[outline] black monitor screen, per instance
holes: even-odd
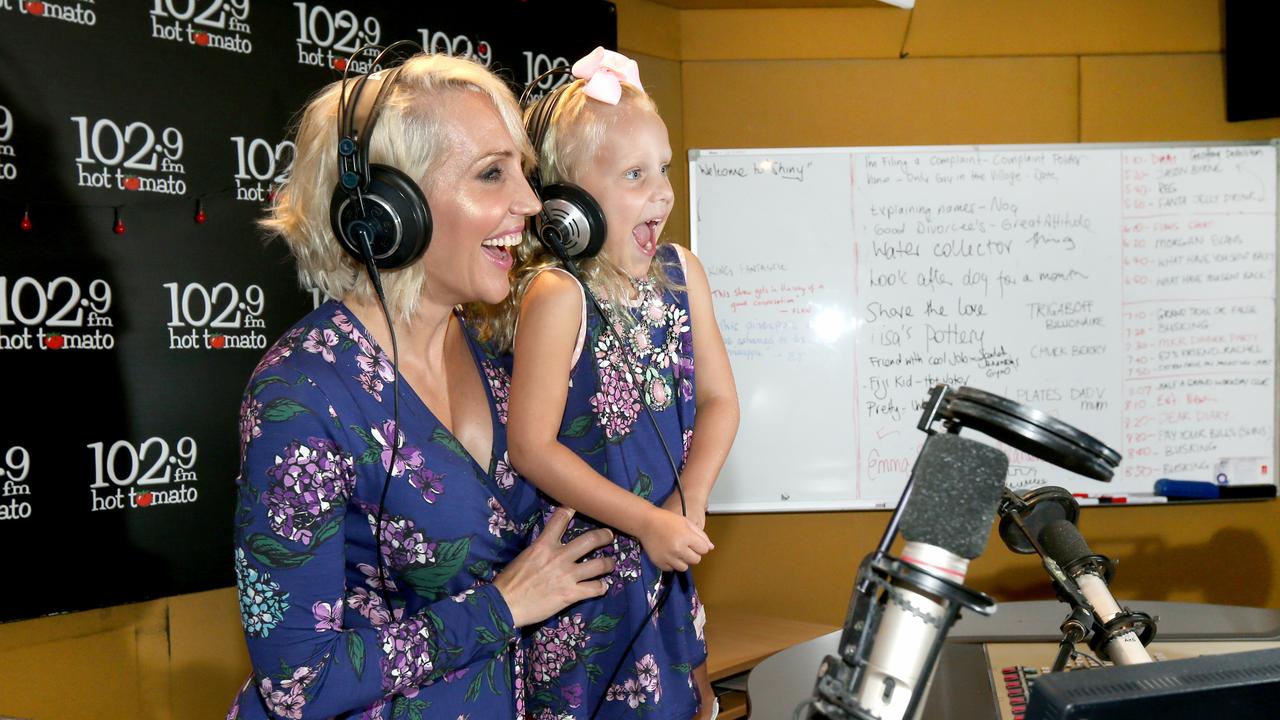
[[[1280,116],[1280,93],[1276,89],[1280,79],[1280,44],[1276,37],[1280,29],[1280,12],[1274,2],[1259,2],[1255,0],[1226,0],[1224,14],[1225,73],[1227,120],[1232,122]]]
[[[1055,673],[1039,678],[1032,687],[1025,720],[1128,720],[1134,718],[1159,718],[1163,720],[1198,720],[1221,717],[1236,720],[1275,719],[1280,698],[1280,648],[1125,666]]]

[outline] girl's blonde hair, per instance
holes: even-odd
[[[302,110],[295,127],[296,153],[289,180],[277,190],[266,217],[259,222],[262,228],[283,238],[296,259],[300,283],[305,288],[318,290],[335,299],[350,295],[371,301],[375,295],[362,265],[345,251],[331,229],[329,207],[338,179],[337,160],[338,118],[342,84],[339,80],[321,89]],[[480,93],[490,100],[522,156],[522,165],[532,167],[533,157],[515,97],[507,85],[478,63],[450,56],[419,54],[405,61],[391,88],[385,93],[369,143],[369,162],[392,166],[428,188],[430,175],[446,154],[440,113],[445,93],[467,91]],[[381,273],[388,307],[391,316],[407,320],[417,311],[426,279],[425,265],[420,260],[405,268]],[[371,78],[362,95],[366,100],[376,95],[383,79]],[[370,108],[362,101],[355,127],[362,127]]]
[[[622,95],[616,106],[592,99],[583,90],[586,81],[577,78],[565,88],[549,120],[539,147],[534,148],[537,154],[537,174],[542,186],[563,182],[575,183],[590,163],[594,161],[606,137],[626,110],[636,109],[657,114],[656,104],[648,94],[630,84],[621,83]],[[516,249],[512,276],[512,290],[504,304],[479,309],[479,334],[499,351],[509,351],[512,346],[521,301],[531,282],[544,269],[564,265],[527,230],[524,240]],[[617,303],[629,297],[632,289],[632,278],[602,252],[590,258],[578,260],[576,264],[589,289],[604,303]],[[659,292],[668,289],[684,289],[668,275],[664,262],[654,262],[650,264],[649,278]],[[525,127],[529,126],[539,104],[533,103],[524,113]],[[630,313],[622,312],[619,317],[630,319]]]

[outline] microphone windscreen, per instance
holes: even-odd
[[[1061,566],[1066,566],[1080,559],[1094,554],[1075,525],[1066,520],[1057,520],[1047,525],[1040,533],[1038,539],[1046,554]]]
[[[1064,520],[1075,523],[1079,516],[1079,504],[1069,491],[1057,486],[1042,486],[1031,490],[1018,492],[1019,497],[1026,506],[1024,510],[1016,510],[1001,517],[999,532],[1006,545],[1014,552],[1028,554],[1036,552],[1036,548],[1031,542],[1039,537],[1040,532],[1049,524],[1055,521]],[[1021,526],[1014,521],[1015,516],[1021,520]]]
[[[913,487],[901,520],[901,532],[906,540],[934,545],[966,559],[973,559],[984,551],[1008,471],[1008,457],[997,448],[952,434],[933,434],[926,439],[912,471]]]

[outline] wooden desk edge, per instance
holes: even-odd
[[[729,609],[719,610],[709,607],[705,634],[709,650],[708,675],[712,682],[748,671],[770,655],[800,643],[839,630],[841,626],[762,615]]]

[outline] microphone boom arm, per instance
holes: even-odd
[[[1069,654],[1066,649],[1069,636],[1077,635],[1076,627],[1084,632],[1069,643],[1073,647],[1076,642],[1087,641],[1090,648],[1104,658],[1108,659],[1107,646],[1119,636],[1133,632],[1145,648],[1156,634],[1156,622],[1149,614],[1120,607],[1120,612],[1105,623],[1074,578],[1083,573],[1091,573],[1109,584],[1113,576],[1115,563],[1103,554],[1091,553],[1075,558],[1063,566],[1052,557],[1026,522],[1033,504],[1006,487],[1002,492],[1002,499],[997,511],[1001,519],[1001,534],[1014,552],[1036,552],[1049,575],[1058,598],[1071,606],[1072,611],[1063,622],[1064,645],[1053,667],[1054,671],[1061,670]],[[1053,487],[1037,488],[1041,496],[1035,500],[1070,504],[1066,511],[1067,519],[1074,526],[1078,512],[1078,504],[1064,489]]]

